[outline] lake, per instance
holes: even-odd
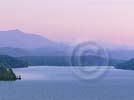
[[[102,76],[101,75],[98,79],[86,80],[81,78],[76,75],[75,75],[73,67],[52,67],[43,66],[39,66],[35,67],[23,68],[18,69],[14,69],[14,71],[17,75],[21,75],[23,80],[11,82],[0,82],[0,100],[134,100],[134,71],[119,70],[112,68],[108,69],[106,74]]]

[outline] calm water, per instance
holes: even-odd
[[[109,70],[105,76],[98,78],[100,79],[85,81],[75,76],[73,72],[72,73],[72,68],[48,67],[29,67],[31,68],[18,69],[14,69],[15,73],[19,75],[22,75],[23,80],[19,81],[11,82],[0,82],[0,100],[134,100],[134,72],[132,71],[126,71],[122,70],[110,69]]]

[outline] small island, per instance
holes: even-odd
[[[17,78],[15,74],[11,68],[7,68],[1,64],[0,65],[0,81],[6,81],[13,80],[17,80]]]
[[[27,67],[27,63],[24,62],[16,58],[5,55],[0,55],[0,81],[10,81],[21,80],[21,76],[19,75],[20,76],[16,76],[12,69],[12,68],[16,68]]]

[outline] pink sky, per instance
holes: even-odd
[[[40,34],[50,39],[58,41],[62,41],[73,42],[87,40],[101,40],[113,43],[124,44],[134,46],[134,1],[133,3],[132,0],[80,0],[0,0],[0,30],[20,29],[21,30],[25,32],[32,33]]]

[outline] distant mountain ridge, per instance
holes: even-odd
[[[6,55],[0,55],[0,65],[2,65],[8,68],[15,68],[28,67],[28,63],[17,58]]]
[[[31,34],[27,34],[19,30],[11,30],[9,31],[0,31],[0,54],[7,55],[15,57],[24,56],[61,56],[65,55],[70,47],[68,44],[62,43],[54,42],[50,40],[48,40],[48,39],[38,35]]]
[[[16,48],[31,49],[39,48],[41,47],[53,44],[54,42],[51,41],[41,36],[33,34],[27,34],[19,30],[10,30],[8,31],[0,31],[0,47],[11,47]]]
[[[73,56],[71,52],[76,45],[72,45],[63,43],[62,42],[60,43],[52,41],[44,37],[37,35],[31,34],[27,34],[19,30],[12,30],[8,31],[0,31],[0,63],[12,68],[18,68],[30,66],[40,66],[38,65],[44,66],[78,66],[77,62],[73,61],[74,63],[72,64],[74,65],[70,64],[70,57],[77,57],[78,55]],[[131,58],[134,58],[134,49],[127,48],[122,46],[123,47],[118,46],[120,47],[114,46],[116,47],[115,49],[113,45],[107,45],[109,46],[103,45],[101,46],[105,48],[106,48],[106,52],[108,53],[108,61],[107,65],[110,66],[115,66],[115,68],[124,69],[134,69],[134,60]],[[96,65],[101,66],[105,65],[105,56],[101,55],[95,55],[95,56],[91,54],[92,55],[86,56],[88,55],[81,56],[81,60],[83,64],[83,66],[94,66]]]
[[[10,30],[8,31],[0,31],[0,55],[7,55],[15,57],[30,56],[72,56],[69,54],[70,50],[75,46],[73,46],[69,44],[55,42],[48,39],[44,37],[38,35],[30,34],[25,33],[19,30]],[[109,48],[108,48],[106,52],[108,53],[110,58],[115,59],[128,60],[132,58],[134,58],[134,49],[131,50],[126,48],[120,48],[114,49],[114,50],[110,48],[110,47],[110,45],[108,45]],[[106,45],[103,45],[105,49],[106,47],[107,49]],[[112,47],[113,47],[113,45],[111,46]]]
[[[27,56],[31,56],[33,54],[28,50],[27,50],[20,48],[4,47],[1,47],[0,50],[0,55],[8,55],[14,57]]]
[[[77,56],[73,56],[71,60],[69,56],[31,56],[19,57],[16,59],[20,59],[22,61],[27,62],[29,66],[114,66],[125,61],[122,60],[110,59],[109,58],[108,63],[106,59],[106,58],[101,57],[97,56],[91,56],[93,55],[88,56],[81,56],[80,59],[80,63],[81,61],[80,65],[77,59],[74,59],[79,57]]]

